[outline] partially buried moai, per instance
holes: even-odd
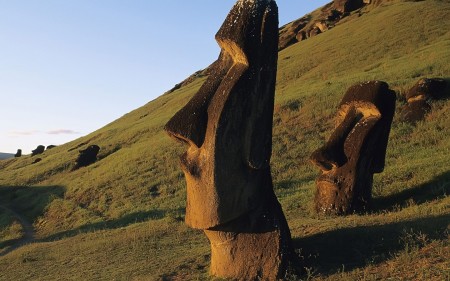
[[[270,166],[272,143],[272,127],[275,85],[277,68],[278,24],[278,10],[274,0],[239,0],[234,6],[216,36],[216,40],[221,48],[221,52],[207,80],[194,97],[166,124],[165,129],[173,138],[188,145],[187,152],[181,156],[181,164],[187,181],[187,192],[186,223],[193,228],[204,230],[211,244],[211,274],[219,277],[243,280],[273,280],[283,277],[290,252],[291,237],[283,212],[273,190]]]
[[[422,78],[407,92],[405,96],[407,103],[402,109],[400,113],[400,121],[408,122],[413,124],[424,119],[426,115],[431,109],[430,101],[440,99],[445,97],[445,92],[447,84],[445,80],[440,78]]]
[[[390,90],[387,83],[379,81],[371,81],[352,86],[346,93],[339,106],[336,127],[330,138],[324,146],[314,152],[311,156],[311,161],[323,171],[316,182],[315,208],[317,212],[334,215],[343,215],[363,211],[367,208],[371,200],[372,192],[373,174],[382,172],[384,168],[386,151],[392,120],[394,115],[396,98],[394,91]]]

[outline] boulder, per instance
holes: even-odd
[[[390,90],[387,83],[379,81],[370,81],[358,84],[348,89],[340,104],[336,119],[336,128],[324,146],[313,152],[310,159],[322,172],[316,181],[315,209],[319,214],[334,215],[345,215],[368,210],[372,195],[373,174],[382,172],[385,165],[385,158],[389,134],[395,109],[396,96],[394,91]]]
[[[274,0],[238,0],[215,37],[222,50],[218,59],[211,74],[199,90],[187,104],[170,119],[165,128],[169,136],[188,147],[187,152],[181,156],[181,166],[186,178],[187,192],[186,223],[190,226],[204,231],[211,244],[211,274],[221,278],[236,280],[276,280],[285,276],[287,263],[292,253],[289,229],[280,205],[274,193],[270,169],[270,161],[272,146],[272,125],[278,53],[278,10]]]
[[[48,145],[46,148],[46,150],[49,150],[54,148],[58,146],[55,145]]]

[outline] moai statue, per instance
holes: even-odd
[[[337,116],[337,126],[327,143],[312,154],[311,161],[323,171],[316,181],[317,189],[315,199],[315,207],[317,212],[332,215],[344,215],[354,212],[364,211],[368,206],[371,200],[373,174],[382,172],[384,168],[386,151],[391,125],[395,110],[396,95],[394,91],[390,90],[387,83],[379,81],[371,81],[352,86],[348,90],[340,104]]]
[[[40,145],[34,150],[32,150],[32,156],[35,156],[41,154],[45,151],[45,146],[41,145]]]
[[[17,158],[22,156],[22,150],[20,149],[19,148],[14,156]]]
[[[194,97],[166,124],[165,129],[172,138],[188,146],[187,152],[181,156],[181,165],[187,181],[187,192],[186,223],[193,228],[204,230],[211,244],[211,274],[218,277],[240,280],[275,280],[283,277],[291,250],[291,239],[289,229],[280,205],[274,193],[270,168],[270,161],[272,146],[272,128],[275,84],[277,67],[278,25],[278,9],[274,0],[239,0],[234,6],[216,36],[216,40],[221,48],[221,52],[207,80]]]
[[[429,101],[443,98],[445,96],[445,92],[447,85],[446,81],[444,79],[436,78],[422,78],[406,93],[405,97],[408,103],[402,108],[400,115],[400,120],[406,122],[411,123],[415,123],[424,119],[425,115],[431,110],[431,105],[430,107]]]
[[[100,147],[97,145],[90,145],[90,146],[83,150],[79,150],[79,155],[77,158],[76,163],[72,170],[76,170],[82,167],[85,167],[94,163],[97,161],[97,155],[100,151]]]

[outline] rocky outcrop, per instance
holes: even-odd
[[[191,227],[204,230],[211,244],[211,274],[218,277],[236,280],[275,280],[284,275],[291,249],[290,234],[284,215],[273,190],[270,168],[270,162],[272,143],[272,125],[277,64],[278,30],[278,10],[274,0],[238,0],[215,37],[221,49],[219,59],[214,63],[209,77],[193,98],[169,120],[165,127],[168,134],[176,140],[188,146],[187,152],[181,156],[181,165],[186,178],[187,190],[186,223]]]
[[[368,1],[358,0],[334,0],[333,3],[334,9],[342,13],[346,13],[354,11],[364,6]]]
[[[311,162],[321,169],[322,173],[318,178],[316,182],[315,208],[318,213],[333,215],[344,215],[367,210],[372,197],[372,190],[373,174],[382,172],[384,168],[386,151],[391,125],[395,109],[396,95],[389,87],[387,83],[378,81],[372,81],[355,85],[348,89],[340,104],[337,116],[337,126],[326,144],[311,154]]]
[[[348,13],[337,10],[334,3],[329,3],[322,8],[319,15],[317,16],[308,15],[301,18],[286,25],[280,29],[280,37],[278,49],[281,50],[291,45],[317,35],[326,31],[332,28],[344,17],[348,15]]]
[[[434,100],[444,98],[447,85],[446,81],[444,79],[436,78],[422,78],[406,93],[405,97],[408,103],[402,108],[400,115],[400,120],[406,122],[411,123],[415,123],[419,121],[424,119],[425,116],[431,109],[430,101]]]
[[[55,145],[48,145],[46,148],[46,150],[49,150],[54,148],[58,146]]]
[[[41,154],[45,151],[45,147],[46,146],[40,145],[34,150],[32,150],[32,156],[35,156]]]
[[[278,49],[282,50],[296,43],[325,32],[330,29],[331,29],[351,13],[367,6],[370,7],[375,7],[385,2],[388,2],[392,0],[336,0],[331,2],[312,14],[307,15],[280,28],[280,37]]]
[[[97,161],[97,155],[101,148],[97,145],[90,145],[90,146],[83,150],[79,150],[79,155],[76,161],[76,163],[73,169],[71,170],[75,170],[81,168],[81,167],[85,167],[94,163]]]

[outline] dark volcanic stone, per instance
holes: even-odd
[[[22,150],[20,149],[19,148],[14,156],[17,158],[22,156]]]
[[[408,100],[422,96],[424,96],[424,99],[442,99],[445,95],[445,91],[447,86],[447,82],[443,79],[437,78],[423,78],[418,81],[406,94],[406,99]]]
[[[40,145],[34,150],[32,150],[32,156],[39,155],[37,154],[42,154],[45,150],[45,146],[41,145]]]
[[[336,10],[342,13],[351,12],[356,10],[364,6],[364,1],[362,0],[334,0],[334,6]]]
[[[92,145],[87,148],[79,151],[80,153],[76,161],[76,164],[73,169],[74,170],[81,168],[81,167],[85,167],[97,161],[97,155],[100,150],[100,147],[96,145]]]

